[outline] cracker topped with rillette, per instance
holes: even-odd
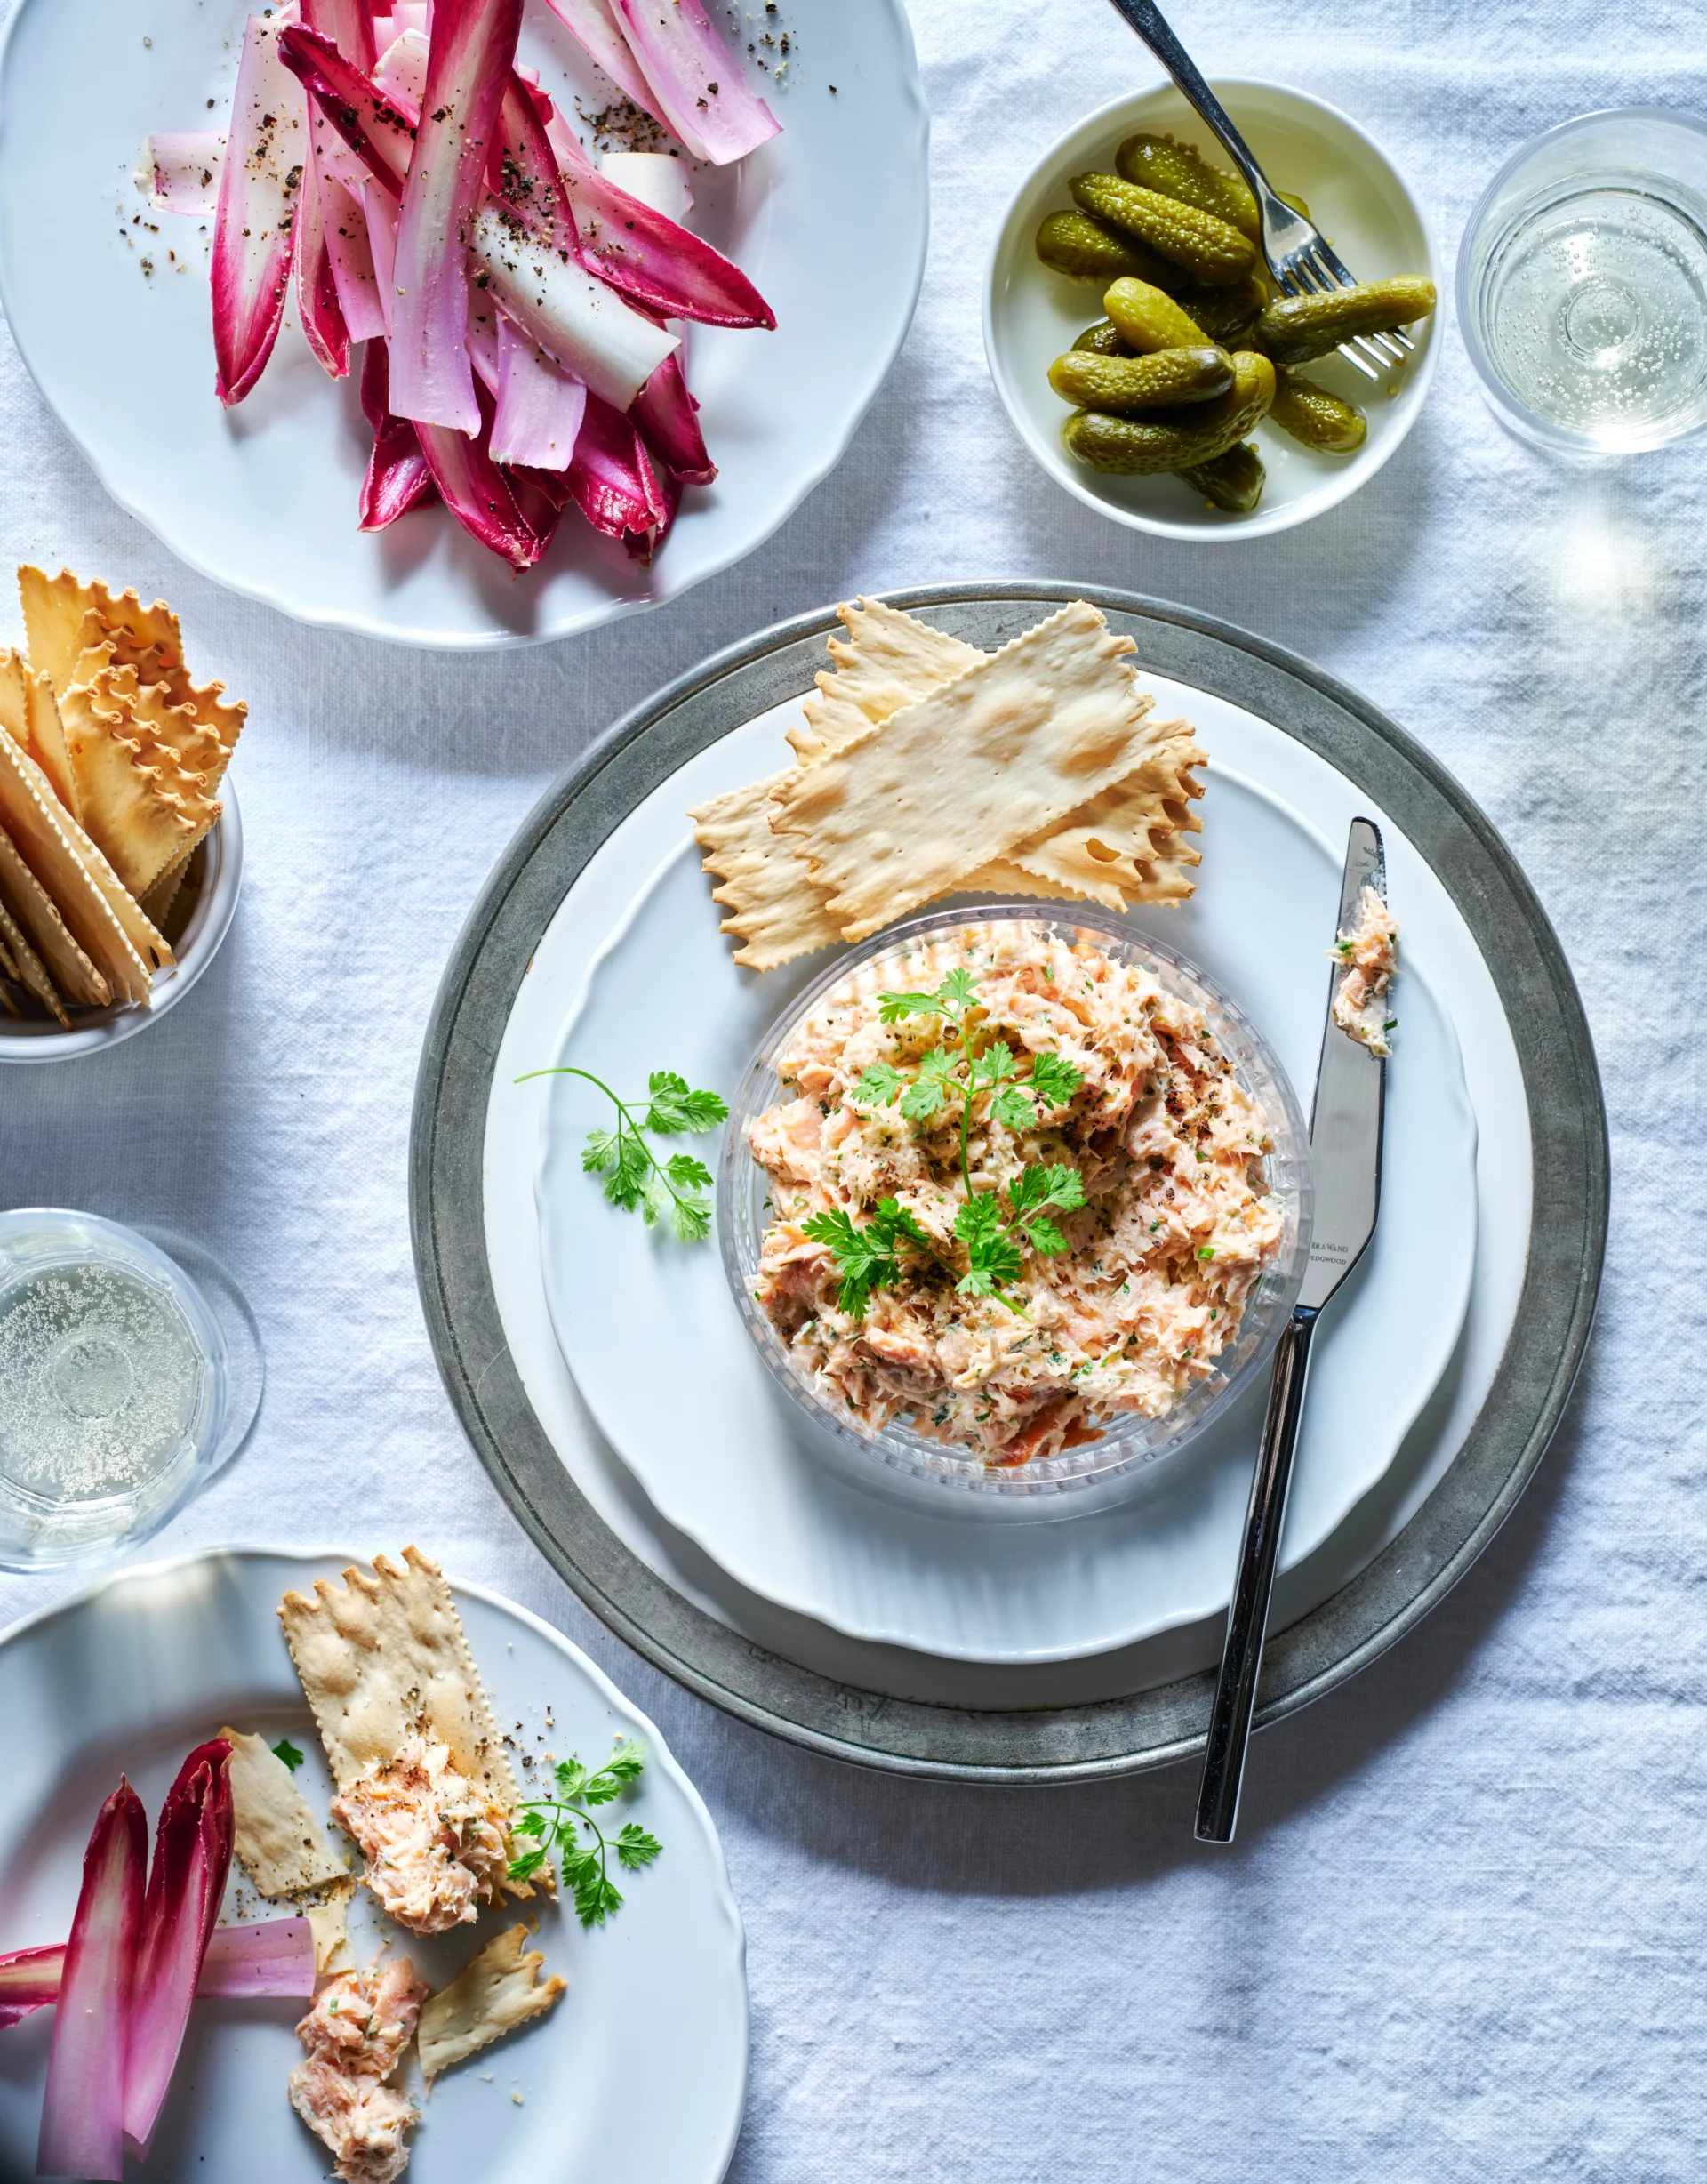
[[[513,1834],[518,1794],[453,1602],[438,1566],[411,1546],[399,1563],[376,1554],[372,1575],[352,1566],[341,1586],[318,1579],[312,1597],[287,1591],[279,1611],[284,1634],[337,1786],[331,1815],[356,1843],[365,1858],[364,1881],[388,1915],[423,1936],[474,1921],[483,1907],[535,1893],[533,1883],[509,1870],[520,1853]]]
[[[154,973],[174,961],[166,927],[196,855],[224,809],[217,792],[247,712],[216,684],[196,685],[185,667],[179,622],[163,600],[144,606],[136,594],[27,566],[18,571],[27,649],[0,651],[0,1007],[15,1015],[45,1013],[69,1030],[69,1008],[148,1004]]]
[[[1196,767],[1206,760],[1186,721],[1156,719],[1153,696],[1139,688],[1131,643],[1086,602],[1073,602],[991,655],[875,599],[839,609],[847,637],[829,643],[835,670],[822,673],[789,737],[798,764],[701,805],[690,813],[727,931],[741,941],[734,960],[763,971],[840,940],[856,941],[949,893],[991,893],[1094,902],[1120,911],[1132,903],[1182,901],[1193,891]]]

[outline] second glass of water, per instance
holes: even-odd
[[[1497,415],[1522,435],[1557,452],[1588,456],[1632,453],[1669,445],[1707,428],[1707,127],[1670,109],[1638,108],[1590,115],[1558,126],[1516,155],[1493,181],[1465,233],[1457,274],[1458,312],[1467,348]]]

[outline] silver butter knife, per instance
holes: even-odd
[[[1332,1004],[1341,973],[1330,971],[1329,1000],[1310,1126],[1315,1210],[1309,1260],[1299,1297],[1279,1342],[1230,1609],[1222,1666],[1212,1710],[1195,1831],[1199,1841],[1226,1843],[1233,1839],[1278,1554],[1303,1405],[1311,1342],[1319,1314],[1360,1258],[1374,1230],[1379,1203],[1385,1080],[1385,1061],[1334,1024]],[[1351,823],[1342,882],[1338,932],[1351,930],[1365,887],[1387,898],[1382,835],[1372,821],[1359,817]]]

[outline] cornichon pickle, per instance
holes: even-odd
[[[1125,358],[1070,351],[1057,358],[1048,373],[1054,391],[1071,404],[1117,415],[1126,415],[1180,403],[1198,403],[1225,394],[1234,381],[1230,357],[1213,345],[1168,349],[1142,357]]]
[[[1152,284],[1125,277],[1110,285],[1102,300],[1110,321],[1135,351],[1148,353],[1171,348],[1204,346],[1206,332],[1180,303]]]
[[[1207,462],[1184,469],[1178,474],[1188,486],[1222,510],[1238,515],[1253,511],[1259,502],[1265,480],[1265,470],[1254,444],[1244,441]]]
[[[1137,353],[1110,319],[1105,318],[1086,328],[1073,342],[1074,350],[1108,357],[1130,357]]]
[[[1216,289],[1195,285],[1175,295],[1175,300],[1201,328],[1209,340],[1228,348],[1250,347],[1246,336],[1267,302],[1267,293],[1258,280],[1251,279]]]
[[[1403,277],[1376,283],[1314,293],[1277,298],[1266,306],[1257,322],[1255,340],[1278,362],[1292,365],[1325,356],[1351,337],[1381,332],[1425,317],[1435,307],[1436,293],[1432,283],[1420,277]]]
[[[1069,188],[1080,210],[1133,236],[1206,285],[1222,285],[1248,277],[1256,260],[1251,242],[1229,223],[1189,205],[1109,174],[1089,173],[1072,178]]]
[[[1195,149],[1166,136],[1142,132],[1126,138],[1117,149],[1116,164],[1119,175],[1126,181],[1190,205],[1234,227],[1254,242],[1260,236],[1260,215],[1255,197],[1239,176],[1205,160]]]
[[[1271,422],[1307,446],[1323,452],[1349,454],[1363,445],[1368,430],[1363,412],[1313,382],[1282,367],[1277,370],[1277,392],[1269,415]]]
[[[1234,384],[1228,393],[1177,416],[1165,419],[1116,417],[1086,410],[1075,412],[1062,430],[1070,451],[1092,467],[1110,473],[1150,474],[1181,470],[1206,464],[1245,438],[1265,414],[1274,397],[1274,368],[1267,357],[1244,350],[1233,357]]]
[[[1162,269],[1155,254],[1115,229],[1081,212],[1051,213],[1041,224],[1035,242],[1038,257],[1052,269],[1076,278],[1092,278],[1104,284],[1124,276],[1149,280]]]

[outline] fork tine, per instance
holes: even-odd
[[[1349,361],[1370,381],[1378,382],[1382,376],[1381,371],[1374,365],[1367,361],[1352,342],[1349,341],[1341,345],[1338,353]]]

